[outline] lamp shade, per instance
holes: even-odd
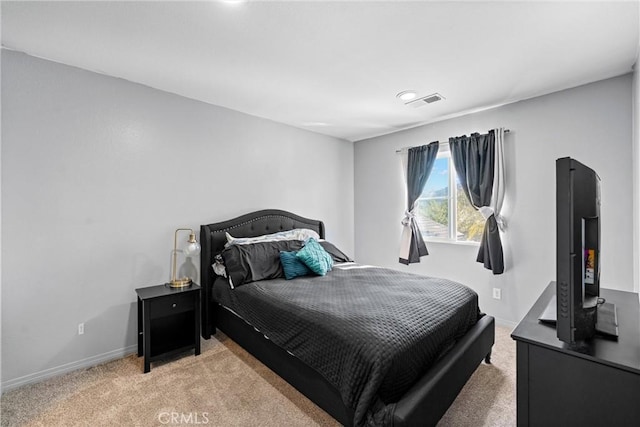
[[[184,255],[187,257],[196,256],[200,253],[201,249],[201,248],[200,244],[196,241],[192,242],[189,242],[184,249]]]

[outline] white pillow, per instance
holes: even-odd
[[[226,233],[227,242],[224,246],[243,244],[250,244],[262,242],[282,241],[291,240],[297,240],[306,241],[307,239],[312,237],[317,240],[319,239],[318,233],[310,229],[305,229],[295,229],[269,234],[254,237],[240,238],[233,237],[228,232]]]

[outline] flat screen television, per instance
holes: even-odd
[[[600,179],[595,171],[572,158],[567,157],[556,160],[556,214],[557,258],[556,297],[557,335],[560,340],[572,344],[590,339],[596,334],[597,310],[600,288]]]
[[[571,345],[578,345],[593,338],[597,334],[612,338],[618,337],[618,327],[616,306],[600,298],[601,220],[600,179],[595,171],[572,158],[566,157],[556,160],[556,229],[557,245],[556,298],[552,303],[558,339]]]

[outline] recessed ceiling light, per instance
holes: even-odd
[[[411,90],[408,90],[400,92],[395,96],[405,102],[416,98],[417,94],[415,91]]]

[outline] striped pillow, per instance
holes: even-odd
[[[333,268],[333,260],[331,256],[314,238],[309,238],[305,245],[301,250],[297,252],[296,257],[306,265],[310,270],[319,275],[323,276]]]

